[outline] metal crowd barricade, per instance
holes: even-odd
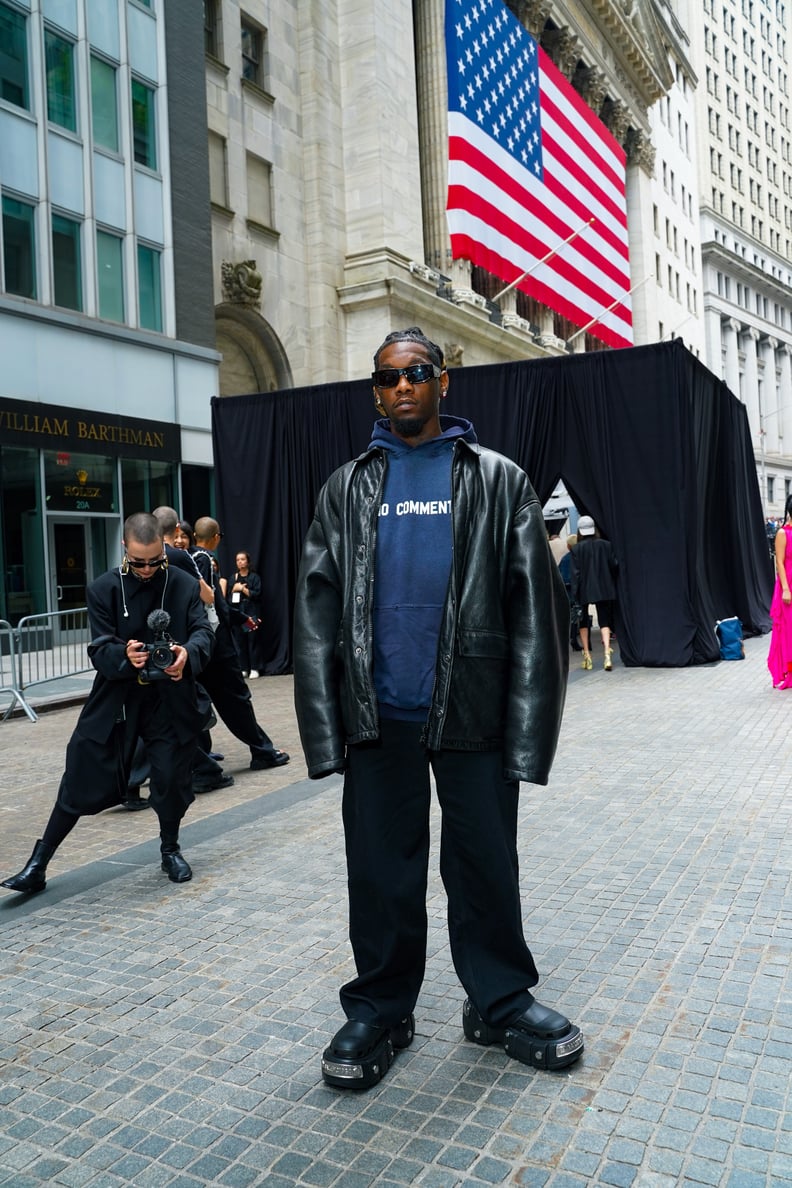
[[[15,629],[6,620],[0,620],[0,694],[10,694],[12,700],[0,720],[6,720],[18,703],[32,721],[37,721],[37,716],[25,699],[19,685],[19,670],[17,662],[17,646]]]
[[[92,670],[87,651],[90,635],[87,607],[25,616],[13,631],[13,645],[16,655],[16,685],[13,693],[31,720],[36,722],[37,716],[23,695],[32,688]]]

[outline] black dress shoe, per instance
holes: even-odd
[[[161,856],[162,860],[161,864],[161,868],[168,876],[171,881],[178,883],[189,881],[192,877],[192,870],[180,851],[172,852],[163,852]]]
[[[130,811],[140,811],[151,807],[149,799],[141,797],[139,788],[128,788],[126,796],[121,801],[121,806]]]
[[[192,781],[192,791],[197,794],[210,792],[230,787],[235,783],[233,775],[222,775],[209,780]]]
[[[250,770],[261,770],[278,767],[288,764],[290,760],[289,754],[283,751],[277,750],[271,753],[265,753],[253,755],[250,765]]]

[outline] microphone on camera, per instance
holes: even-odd
[[[156,637],[164,634],[169,626],[171,621],[171,616],[163,609],[156,609],[149,614],[147,618],[147,624]]]

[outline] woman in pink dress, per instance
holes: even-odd
[[[775,689],[792,688],[792,494],[786,500],[784,525],[777,532],[775,538],[776,581],[770,609],[772,624],[772,633],[768,659],[768,666]]]

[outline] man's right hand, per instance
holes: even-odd
[[[137,669],[144,667],[147,661],[148,654],[145,648],[145,644],[136,640],[129,640],[126,646],[126,655],[131,665]]]

